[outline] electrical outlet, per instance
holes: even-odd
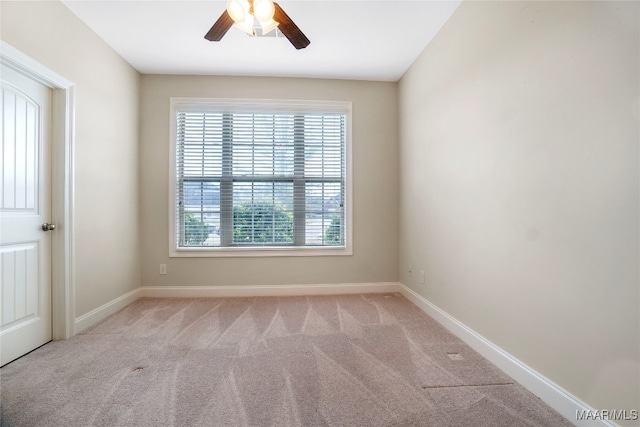
[[[160,264],[159,273],[161,275],[166,275],[167,273],[167,271],[166,264]]]
[[[423,284],[425,283],[425,273],[424,271],[420,271],[420,275],[419,280],[420,278],[420,283]]]

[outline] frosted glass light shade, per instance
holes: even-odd
[[[264,35],[270,32],[276,28],[278,27],[279,23],[272,19],[268,20],[270,21],[262,21],[260,22],[262,29],[262,34]]]
[[[253,12],[256,19],[261,22],[268,22],[273,19],[275,11],[275,6],[271,0],[254,0],[253,7]]]
[[[253,15],[249,14],[246,14],[245,19],[243,22],[236,22],[235,25],[236,27],[250,35],[254,35],[253,25],[254,23],[254,19]]]
[[[250,7],[248,0],[228,0],[226,9],[229,15],[234,21],[236,24],[245,22],[249,13]]]

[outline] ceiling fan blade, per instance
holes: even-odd
[[[227,12],[226,9],[214,24],[204,38],[210,41],[220,41],[234,23],[234,22]]]
[[[310,44],[310,40],[305,36],[299,28],[284,11],[278,4],[274,2],[275,9],[274,20],[279,23],[278,29],[286,36],[296,49],[302,49],[306,47]]]

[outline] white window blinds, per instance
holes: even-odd
[[[175,109],[176,131],[175,236],[177,248],[274,247],[344,247],[346,236],[346,112],[266,108],[260,105],[252,108],[193,107]]]

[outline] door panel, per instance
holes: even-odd
[[[49,149],[50,141],[51,89],[9,68],[3,66],[0,71],[2,83],[1,93],[2,141],[0,148],[0,239],[0,363],[1,366],[51,340],[51,232],[43,231],[42,224],[51,222],[51,163]]]

